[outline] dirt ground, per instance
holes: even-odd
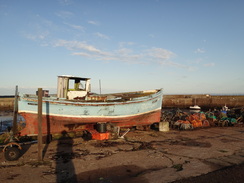
[[[161,132],[153,130],[145,131],[132,131],[127,134],[124,139],[98,141],[94,140],[86,141],[81,138],[72,139],[66,138],[60,140],[54,141],[47,145],[43,144],[43,162],[38,162],[38,153],[37,144],[25,145],[22,151],[23,154],[19,160],[10,162],[5,160],[2,151],[0,154],[0,182],[22,183],[27,182],[49,183],[60,182],[110,183],[115,182],[163,183],[172,182],[180,183],[193,182],[207,182],[211,183],[215,182],[228,183],[233,182],[235,183],[244,181],[243,167],[244,168],[244,127],[213,127],[211,128],[204,128],[187,131],[170,130],[169,132]]]

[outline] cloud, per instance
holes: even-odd
[[[61,40],[57,40],[53,46],[56,47],[64,47],[70,50],[72,50],[72,55],[77,55],[90,58],[93,58],[97,60],[114,61],[119,61],[129,63],[145,64],[154,63],[159,63],[162,65],[169,65],[178,67],[182,65],[169,61],[170,58],[175,55],[173,52],[160,48],[153,48],[145,50],[141,50],[140,53],[136,53],[131,49],[126,48],[122,48],[108,52],[103,51],[99,49],[92,45],[87,44],[86,42],[73,41]]]
[[[99,25],[99,22],[93,21],[91,20],[87,22],[90,24],[95,25]]]
[[[119,42],[119,47],[122,47],[135,45],[135,43],[133,42]]]
[[[144,50],[140,50],[139,53],[135,52],[133,49],[125,48],[125,47],[107,52],[97,48],[95,46],[87,44],[86,42],[73,41],[61,40],[57,40],[53,46],[56,47],[64,47],[67,49],[72,51],[71,55],[75,55],[93,59],[97,60],[108,61],[118,61],[131,64],[157,64],[166,66],[170,66],[189,69],[190,68],[186,66],[172,61],[171,60],[175,55],[174,53],[166,49],[153,47],[154,48]]]
[[[102,34],[98,32],[94,34],[96,35],[96,36],[100,38],[109,40],[110,39],[109,36]]]
[[[73,41],[59,40],[52,46],[57,47],[65,47],[70,50],[82,50],[87,52],[91,54],[106,55],[107,55],[109,54],[98,49],[91,45],[89,45],[85,42]],[[78,54],[76,53],[75,53],[76,55]]]
[[[118,49],[116,52],[119,54],[124,55],[128,55],[133,52],[131,49],[125,48],[120,48],[122,49]]]
[[[69,5],[73,3],[73,1],[71,0],[58,0],[61,5]]]
[[[198,64],[204,61],[203,60],[202,58],[197,58],[194,62],[196,64]]]
[[[209,63],[203,65],[206,67],[211,67],[215,66],[215,63],[211,62],[213,63]]]
[[[117,50],[114,50],[112,54],[115,59],[119,61],[126,62],[124,63],[139,64],[143,64],[145,63],[143,53],[139,54],[134,52],[132,49],[125,48],[121,48]]]
[[[199,48],[194,52],[197,53],[205,53],[205,50],[200,48]]]
[[[171,57],[175,55],[174,53],[168,50],[161,48],[152,48],[146,51],[149,53],[147,54],[157,59],[162,60],[167,60],[171,58]]]
[[[73,17],[74,15],[72,12],[68,11],[60,11],[56,13],[57,16],[63,19],[65,19]]]
[[[151,61],[149,62],[160,64],[158,65],[170,66],[180,68],[184,68],[190,70],[191,70],[191,68],[183,64],[177,63],[172,61],[172,58],[176,56],[176,54],[168,50],[162,48],[158,48],[152,47],[154,48],[148,49],[144,52],[146,53],[144,56],[149,58],[147,59]]]
[[[91,54],[90,54],[83,52],[75,52],[71,54],[73,55],[77,55],[85,57],[91,57]]]
[[[52,31],[58,28],[57,27],[57,26],[51,21],[41,17],[40,15],[36,15],[34,18],[35,22],[31,22],[27,25],[27,29],[24,31],[23,32],[23,36],[28,39],[35,41],[43,41],[47,39],[51,34]]]
[[[83,26],[77,25],[67,23],[63,23],[74,29],[84,32],[85,30]]]
[[[29,33],[25,33],[24,36],[28,39],[35,41],[39,40],[43,40],[47,38],[46,37],[50,34],[49,33],[48,31],[44,31],[42,32],[40,31],[34,34]]]
[[[154,38],[155,38],[155,35],[153,34],[149,34],[149,37]]]

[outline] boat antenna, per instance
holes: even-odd
[[[99,78],[99,82],[100,94],[101,96],[101,80]]]

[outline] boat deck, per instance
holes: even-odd
[[[161,90],[148,90],[146,91],[130,92],[120,93],[102,94],[101,95],[97,94],[91,94],[85,97],[77,97],[71,100],[63,98],[58,98],[54,96],[47,97],[43,97],[43,100],[46,101],[53,101],[55,100],[73,102],[112,102],[122,102],[135,100],[139,100],[147,97],[160,91]],[[25,94],[23,97],[29,100],[37,100],[38,95],[29,94]]]

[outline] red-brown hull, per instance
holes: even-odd
[[[117,126],[124,127],[129,127],[141,125],[149,125],[160,121],[161,114],[161,110],[155,110],[155,111],[133,116],[121,117],[112,117],[114,118],[106,117],[93,117],[89,118],[75,117],[53,116],[49,115],[43,115],[42,118],[42,130],[43,134],[51,134],[60,133],[64,131],[68,132],[75,131],[79,131],[93,129],[95,124],[98,122],[105,122],[113,124]],[[20,135],[37,135],[38,133],[38,115],[35,113],[28,113],[22,112],[21,115],[25,118],[26,122],[26,127],[20,131]]]

